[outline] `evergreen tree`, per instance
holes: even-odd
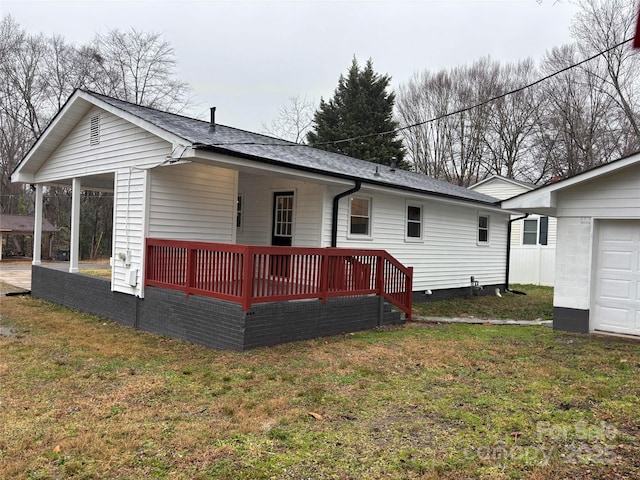
[[[320,148],[376,163],[389,165],[392,158],[396,158],[398,167],[406,166],[403,161],[405,151],[402,142],[396,133],[381,135],[375,134],[392,131],[398,128],[398,124],[393,117],[395,94],[386,92],[392,77],[374,73],[372,59],[368,60],[364,68],[361,70],[355,57],[346,77],[341,74],[333,98],[328,101],[321,99],[319,107],[314,116],[314,129],[306,135],[308,142]],[[357,137],[357,139],[349,141],[340,141]]]

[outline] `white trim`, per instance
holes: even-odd
[[[80,212],[81,182],[80,178],[76,177],[72,179],[72,198],[71,221],[70,256],[69,273],[78,273],[79,249]]]
[[[35,190],[34,228],[33,241],[33,252],[32,265],[41,265],[41,255],[42,233],[43,203],[43,189],[41,184],[35,184]],[[0,251],[2,247],[0,240]]]
[[[555,212],[557,205],[557,193],[562,190],[590,181],[597,178],[611,174],[640,162],[640,152],[630,156],[576,175],[567,179],[556,182],[502,201],[501,204],[504,209],[514,209],[520,211],[529,211],[548,216],[556,216]]]

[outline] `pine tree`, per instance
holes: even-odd
[[[393,116],[395,97],[393,92],[386,92],[392,77],[374,72],[372,60],[368,60],[364,68],[361,70],[355,57],[346,77],[341,74],[333,98],[328,101],[321,99],[319,107],[314,116],[314,129],[307,134],[307,142],[320,148],[376,163],[389,165],[392,158],[396,158],[399,166],[406,166],[403,162],[405,151],[401,140],[396,133],[377,135],[382,132],[389,132],[399,127]],[[349,141],[340,141],[357,137],[357,139]]]

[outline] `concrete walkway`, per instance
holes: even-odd
[[[498,319],[482,319],[471,317],[451,317],[453,318],[445,317],[426,317],[414,316],[412,321],[418,323],[459,323],[470,324],[493,325],[509,325],[532,326],[552,326],[552,320],[545,321],[540,319],[530,321],[526,320]]]

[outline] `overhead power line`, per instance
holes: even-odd
[[[302,146],[321,147],[329,145],[335,145],[379,136],[390,135],[431,123],[448,117],[466,112],[483,106],[492,102],[523,91],[550,79],[567,71],[574,69],[603,55],[625,44],[633,41],[633,38],[628,38],[607,49],[597,53],[592,56],[577,62],[525,85],[493,97],[487,99],[471,106],[466,107],[425,120],[391,130],[356,136],[348,138],[311,144],[303,144],[292,142],[282,143],[282,144],[270,142],[240,142],[218,143],[207,144],[206,146],[221,146],[244,145],[267,146]]]

